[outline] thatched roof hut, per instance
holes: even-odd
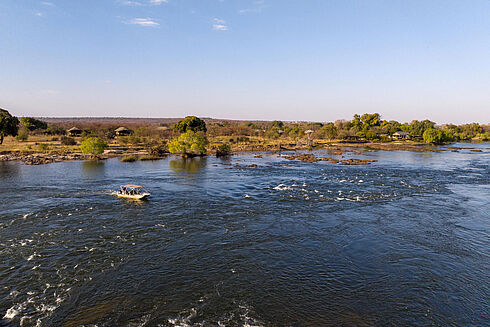
[[[120,127],[116,129],[115,132],[117,136],[126,136],[131,134],[132,132],[131,130],[125,127]]]
[[[69,136],[79,136],[81,135],[83,131],[80,129],[76,127],[73,127],[67,130]]]

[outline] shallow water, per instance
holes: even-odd
[[[312,163],[285,160],[276,154],[263,154],[263,158],[254,158],[254,154],[240,154],[226,160],[211,158],[184,160],[173,157],[151,162],[121,163],[117,158],[100,162],[65,162],[39,166],[27,166],[17,162],[0,163],[0,326],[444,326],[483,326],[488,324],[490,289],[490,148],[488,144],[459,144],[484,151],[432,152],[377,151],[351,157],[379,160],[368,166],[343,166],[324,162]],[[138,203],[109,196],[110,191],[127,182],[142,184],[152,192],[151,201]],[[319,155],[331,155],[320,150]]]

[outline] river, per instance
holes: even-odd
[[[157,161],[123,163],[118,160],[64,162],[38,166],[28,166],[18,162],[0,162],[0,326],[404,326],[488,326],[490,314],[490,143],[456,145],[465,148],[457,152],[376,151],[347,157],[379,160],[370,165],[346,166],[326,162],[308,163],[287,160],[273,153],[235,155],[227,159],[207,158],[184,160],[173,156]],[[134,202],[113,197],[108,193],[126,182],[143,185],[153,194],[148,202]],[[318,155],[329,154],[319,149]]]

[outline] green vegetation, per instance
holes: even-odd
[[[7,110],[1,109],[0,110],[0,144],[3,144],[4,137],[7,136],[16,136],[18,132],[18,128],[19,122],[18,118],[11,115],[10,114]]]
[[[188,131],[198,132],[200,131],[205,133],[207,131],[206,124],[204,121],[194,116],[188,116],[176,123],[173,127],[175,131],[180,133],[184,133]]]
[[[123,162],[134,162],[138,160],[137,156],[131,155],[130,156],[126,156],[122,157],[120,161]]]
[[[61,136],[60,143],[63,145],[76,145],[77,143],[75,139],[71,137],[65,136]]]
[[[24,142],[28,140],[28,131],[25,127],[21,129],[20,128],[20,132],[19,130],[18,133],[16,137],[17,140],[21,142]]]
[[[107,146],[113,155],[127,155],[146,151],[146,155],[135,157],[135,160],[153,160],[164,156],[169,153],[178,153],[185,157],[199,156],[211,151],[218,156],[224,156],[233,152],[246,151],[276,151],[280,149],[313,149],[332,143],[386,143],[397,142],[390,147],[428,144],[435,145],[460,141],[488,141],[490,137],[490,125],[482,125],[475,123],[460,125],[449,124],[437,125],[429,120],[416,120],[404,123],[393,120],[384,120],[379,113],[356,114],[351,120],[338,120],[334,122],[294,122],[272,121],[222,121],[209,119],[205,121],[194,116],[189,116],[172,125],[172,120],[164,121],[150,119],[146,121],[137,120],[121,122],[116,120],[111,122],[79,119],[53,122],[47,123],[28,117],[23,117],[21,126],[17,117],[12,117],[7,111],[0,109],[0,144],[6,138],[1,150],[16,153],[43,151],[59,155],[74,152],[78,143],[83,153],[98,157]],[[82,130],[82,142],[76,137],[67,137],[65,132],[75,126]],[[126,136],[116,136],[115,130],[122,125],[134,132]]]
[[[222,144],[220,145],[219,145],[217,150],[216,153],[216,157],[226,156],[231,154],[231,148],[229,144]]]
[[[44,143],[41,143],[37,144],[37,145],[40,151],[48,151],[49,149],[49,145]]]
[[[47,135],[64,135],[66,134],[66,130],[60,126],[52,124],[50,124],[46,130],[43,132]]]
[[[104,152],[105,148],[107,147],[107,143],[98,137],[89,137],[81,142],[80,148],[83,154],[89,154],[91,155],[95,158],[100,154]]]
[[[144,161],[148,161],[159,160],[163,158],[160,156],[148,155],[144,155],[139,157],[139,160]]]
[[[193,131],[188,131],[170,141],[168,145],[170,153],[179,153],[185,156],[189,156],[202,155],[206,153],[206,147],[208,143],[206,137],[200,134]]]
[[[30,131],[33,131],[38,129],[45,130],[48,128],[48,124],[46,122],[30,117],[22,117],[20,120],[20,122],[24,127]]]

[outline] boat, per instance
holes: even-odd
[[[124,198],[138,200],[142,200],[146,199],[152,194],[145,190],[144,190],[142,186],[130,184],[126,184],[128,185],[122,185],[120,186],[120,190],[118,191],[113,192],[112,194],[120,198]]]

